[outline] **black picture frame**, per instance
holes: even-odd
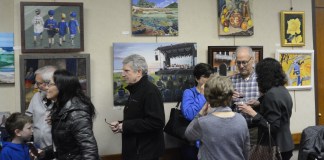
[[[20,2],[21,20],[21,39],[22,53],[42,53],[73,52],[77,52],[84,51],[84,36],[83,13],[83,3],[52,2]],[[53,23],[46,23],[47,19],[49,19],[49,14],[54,14],[53,17],[56,21],[57,26],[61,25],[66,27],[53,27],[56,29],[51,29],[51,25],[47,25],[44,28],[44,24],[51,24]],[[49,43],[50,35],[54,35],[54,43]],[[60,41],[60,35],[64,33],[60,31],[65,31],[65,43],[63,36]],[[62,13],[66,14],[65,15],[65,23],[60,23],[63,17]],[[70,22],[73,17],[74,21],[70,24],[79,24],[69,26]],[[40,24],[35,30],[34,23]],[[37,37],[35,42],[34,37],[39,33],[36,32],[41,32]],[[39,17],[35,18],[38,13],[39,13]],[[72,39],[73,32],[75,33]]]
[[[85,92],[89,97],[91,96],[90,79],[90,54],[28,54],[28,55],[24,54],[19,56],[20,68],[20,73],[21,95],[21,111],[24,112],[28,107],[31,99],[35,92],[34,88],[35,78],[33,73],[39,68],[48,65],[56,66],[59,69],[65,69],[75,75],[79,77],[82,87]],[[26,73],[29,72],[29,74]]]
[[[233,75],[238,72],[236,71],[235,58],[235,54],[236,48],[239,46],[208,46],[208,64],[210,64],[214,69],[214,73],[224,76],[229,76]],[[254,65],[263,59],[263,46],[250,46],[255,54]]]

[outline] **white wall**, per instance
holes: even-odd
[[[122,34],[123,31],[131,32],[130,0],[76,0],[75,2],[84,2],[84,21],[85,53],[91,53],[91,90],[92,100],[97,110],[97,117],[95,121],[94,130],[99,146],[100,154],[102,155],[117,154],[121,152],[121,136],[113,134],[105,123],[103,119],[113,120],[122,119],[122,110],[113,110],[113,83],[112,78],[113,62],[112,43],[117,42],[197,42],[198,62],[207,62],[207,46],[259,45],[264,47],[264,57],[274,57],[275,49],[313,49],[312,22],[311,1],[299,0],[294,0],[293,3],[294,10],[305,11],[306,27],[306,45],[303,47],[280,47],[280,20],[279,11],[290,9],[290,1],[274,0],[251,0],[254,19],[254,35],[249,37],[218,37],[217,14],[217,0],[179,0],[179,36],[175,37],[134,37],[129,34],[127,35]],[[19,57],[21,54],[20,45],[21,47],[20,27],[20,0],[0,0],[0,32],[14,32],[15,36],[15,47],[19,49],[15,50],[16,84],[12,85],[0,85],[0,111],[20,111]],[[291,119],[291,129],[293,133],[301,132],[304,128],[311,125],[315,125],[315,94],[314,89],[309,91],[302,91],[290,92],[294,101],[293,115]],[[165,103],[165,108],[166,118],[168,119],[170,110],[175,104],[173,103]],[[167,137],[167,146],[171,147],[175,145],[173,138]],[[68,2],[64,0],[54,2]]]

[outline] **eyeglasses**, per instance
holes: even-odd
[[[46,85],[49,83],[47,82],[37,82],[36,80],[35,84],[38,86],[45,84]]]
[[[47,85],[46,83],[47,87],[51,87],[57,85],[54,83],[47,83]]]
[[[236,65],[238,66],[242,65],[245,66],[249,63],[252,58],[252,57],[247,61],[236,61]]]

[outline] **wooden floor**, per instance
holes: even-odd
[[[178,148],[173,148],[171,149],[166,149],[166,151],[163,157],[162,157],[158,160],[181,160],[180,149]],[[117,154],[115,155],[101,156],[101,160],[121,160],[121,154]]]

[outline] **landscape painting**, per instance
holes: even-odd
[[[0,33],[0,84],[11,84],[15,82],[14,71],[15,71],[14,62],[14,48],[13,50],[14,42],[14,37],[13,33]]]
[[[141,55],[145,58],[148,65],[148,79],[157,86],[161,93],[163,97],[164,102],[177,102],[182,96],[182,94],[185,89],[193,87],[195,84],[195,79],[193,75],[193,69],[196,64],[197,58],[197,50],[196,43],[113,43],[114,61],[113,81],[114,91],[114,106],[123,106],[127,100],[129,96],[129,92],[124,88],[128,85],[124,81],[122,77],[122,69],[123,65],[122,62],[124,58],[132,54],[137,54]]]
[[[178,0],[132,0],[132,34],[138,36],[178,36]]]

